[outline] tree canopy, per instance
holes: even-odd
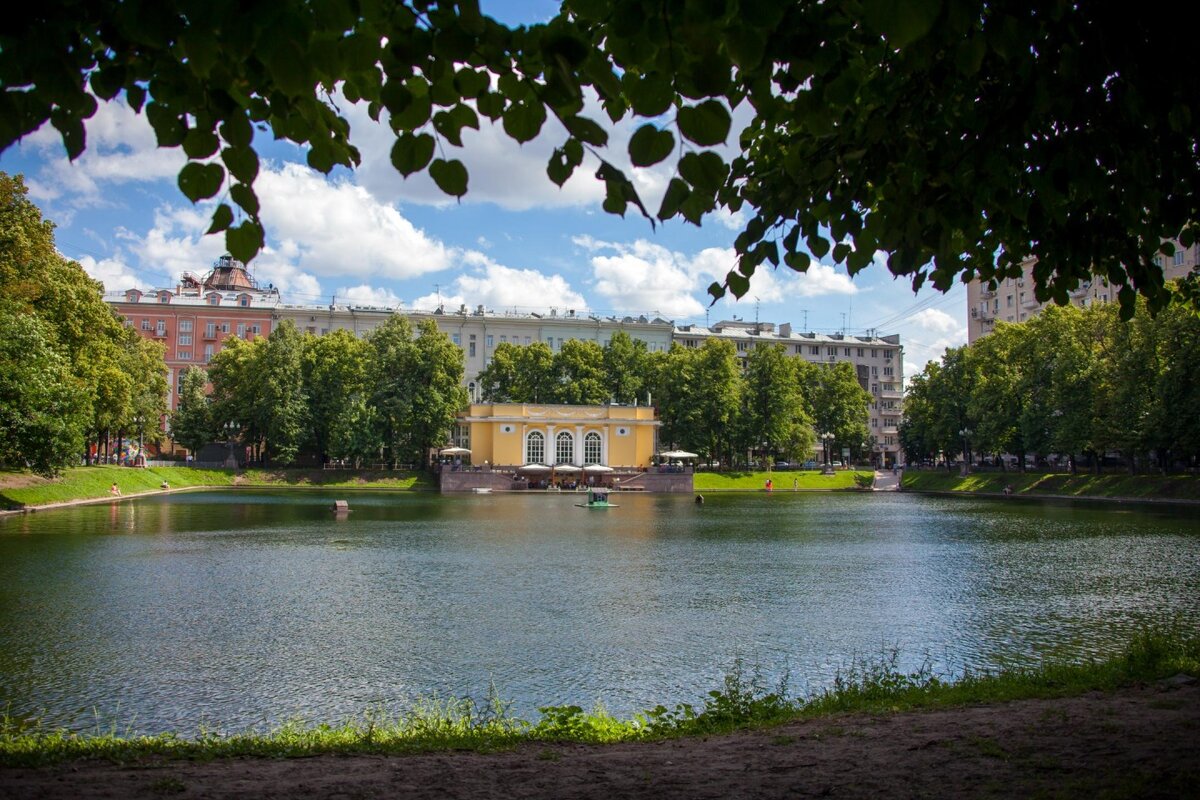
[[[193,201],[219,196],[210,232],[224,232],[230,253],[249,261],[265,241],[253,185],[258,172],[256,130],[304,145],[310,166],[323,172],[360,162],[341,103],[363,103],[395,132],[391,162],[405,176],[424,170],[451,197],[467,193],[470,175],[453,150],[485,117],[521,144],[534,138],[552,118],[564,137],[547,164],[547,176],[561,186],[592,152],[606,188],[605,210],[622,215],[630,205],[652,222],[679,217],[697,225],[711,211],[743,211],[748,221],[735,243],[740,262],[710,293],[744,295],[753,271],[766,264],[804,271],[814,259],[831,258],[855,274],[883,252],[892,273],[946,290],[958,279],[1016,277],[1023,259],[1036,256],[1035,296],[1064,302],[1077,282],[1095,273],[1116,284],[1127,315],[1138,292],[1155,311],[1171,300],[1154,255],[1194,243],[1200,202],[1200,81],[1172,14],[1132,14],[1121,5],[1054,0],[1005,5],[977,0],[778,2],[771,0],[564,0],[558,15],[542,25],[508,27],[482,14],[476,0],[381,2],[292,0],[246,5],[195,0],[26,3],[5,15],[0,40],[0,151],[49,120],[73,159],[87,147],[86,124],[99,103],[121,97],[147,117],[162,147],[181,147],[189,160],[179,174],[179,189]],[[635,169],[673,160],[673,175],[659,209],[648,208],[623,168],[626,159]],[[612,155],[602,117],[640,122],[624,154]],[[746,114],[752,119],[738,134],[732,122]]]

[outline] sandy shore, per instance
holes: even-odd
[[[1183,675],[1154,685],[1064,699],[1021,701],[951,710],[833,717],[754,732],[655,743],[608,746],[530,745],[498,754],[452,753],[403,756],[320,757],[299,759],[235,759],[202,763],[162,761],[119,765],[103,762],[75,762],[44,768],[0,768],[0,798],[384,798],[682,798],[915,797],[1200,798],[1200,683]]]

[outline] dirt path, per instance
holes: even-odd
[[[205,763],[167,762],[131,765],[79,762],[39,769],[0,768],[0,798],[352,798],[715,798],[917,798],[921,797],[1200,798],[1200,682],[1182,678],[1152,686],[1059,700],[1036,700],[945,711],[919,712],[873,717],[856,715],[799,723],[757,732],[647,744],[610,746],[530,745],[511,752],[486,755],[468,753],[383,757],[324,757],[285,760],[241,759]]]

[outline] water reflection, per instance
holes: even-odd
[[[1092,506],[890,496],[789,494],[712,496],[702,507],[683,497],[625,495],[618,510],[575,509],[575,496],[472,496],[447,499],[430,494],[337,494],[350,500],[349,518],[335,520],[329,493],[220,492],[179,495],[0,519],[0,704],[62,724],[89,728],[96,714],[146,730],[247,729],[294,717],[333,721],[374,705],[397,706],[428,692],[480,696],[492,679],[524,715],[545,704],[602,702],[618,713],[701,697],[739,657],[774,678],[787,669],[798,687],[820,688],[851,658],[900,648],[903,666],[913,668],[928,657],[941,670],[1031,663],[1048,654],[1075,658],[1111,652],[1147,623],[1169,619],[1196,619],[1200,604],[1200,523],[1168,509],[1113,510]]]

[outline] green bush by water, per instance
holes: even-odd
[[[1049,664],[1034,668],[968,673],[952,682],[934,675],[927,666],[906,674],[898,669],[896,652],[875,660],[858,660],[839,672],[832,687],[808,697],[790,697],[786,677],[775,688],[767,688],[757,673],[747,674],[740,663],[697,705],[660,706],[623,721],[599,707],[588,713],[575,705],[543,707],[536,723],[516,718],[492,686],[485,701],[430,698],[416,702],[411,709],[393,716],[376,710],[337,725],[290,722],[270,731],[228,735],[204,730],[193,739],[174,734],[144,736],[112,729],[81,733],[49,728],[10,715],[0,716],[0,766],[37,765],[78,758],[103,758],[122,761],[153,756],[174,758],[295,757],[323,754],[385,754],[457,750],[492,751],[530,742],[616,743],[709,734],[774,725],[793,720],[853,712],[886,713],[914,709],[1075,695],[1161,679],[1180,673],[1200,676],[1200,634],[1157,631],[1138,636],[1122,653],[1108,660]]]

